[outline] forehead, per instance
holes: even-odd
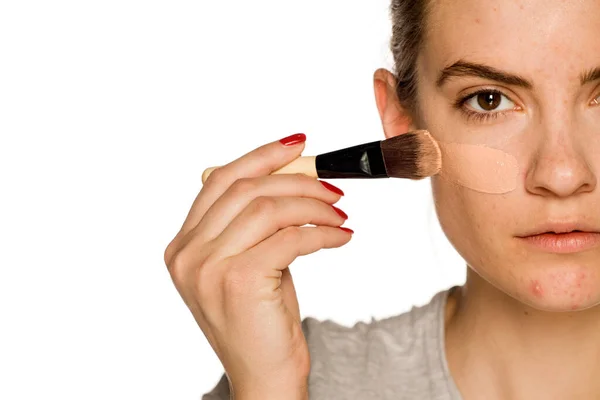
[[[431,0],[423,56],[427,60],[424,65],[440,69],[461,59],[484,63],[530,76],[534,82],[536,76],[558,77],[562,75],[571,77],[584,69],[598,66],[600,62],[600,0]]]

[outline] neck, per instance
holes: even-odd
[[[449,299],[446,335],[447,358],[453,377],[466,400],[480,398],[480,393],[486,393],[486,399],[529,399],[533,398],[556,399],[597,398],[600,391],[600,380],[597,375],[600,370],[600,307],[574,312],[555,313],[536,310],[514,299],[490,284],[469,268],[466,284]]]

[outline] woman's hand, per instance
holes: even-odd
[[[165,250],[165,261],[175,286],[222,363],[236,398],[260,399],[305,397],[310,364],[308,348],[302,332],[298,301],[288,266],[296,257],[312,253],[324,248],[340,247],[350,241],[351,234],[339,228],[347,218],[344,213],[332,206],[344,194],[338,189],[302,174],[268,175],[302,155],[305,138],[302,134],[290,136],[292,143],[284,146],[285,139],[262,146],[213,172],[196,198],[180,231]],[[316,225],[312,227],[301,227],[306,224]]]

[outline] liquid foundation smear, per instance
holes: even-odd
[[[492,194],[503,194],[513,191],[517,186],[519,167],[515,157],[501,150],[478,145],[438,142],[442,156],[442,168],[439,175],[448,180],[476,191]]]

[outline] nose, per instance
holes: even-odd
[[[577,135],[564,128],[560,131],[548,132],[540,138],[541,142],[534,157],[532,165],[527,172],[525,185],[528,192],[538,195],[562,198],[593,191],[596,186],[597,179],[595,173],[587,161],[586,146],[580,144],[583,135]],[[579,146],[575,146],[575,140],[579,140]]]

